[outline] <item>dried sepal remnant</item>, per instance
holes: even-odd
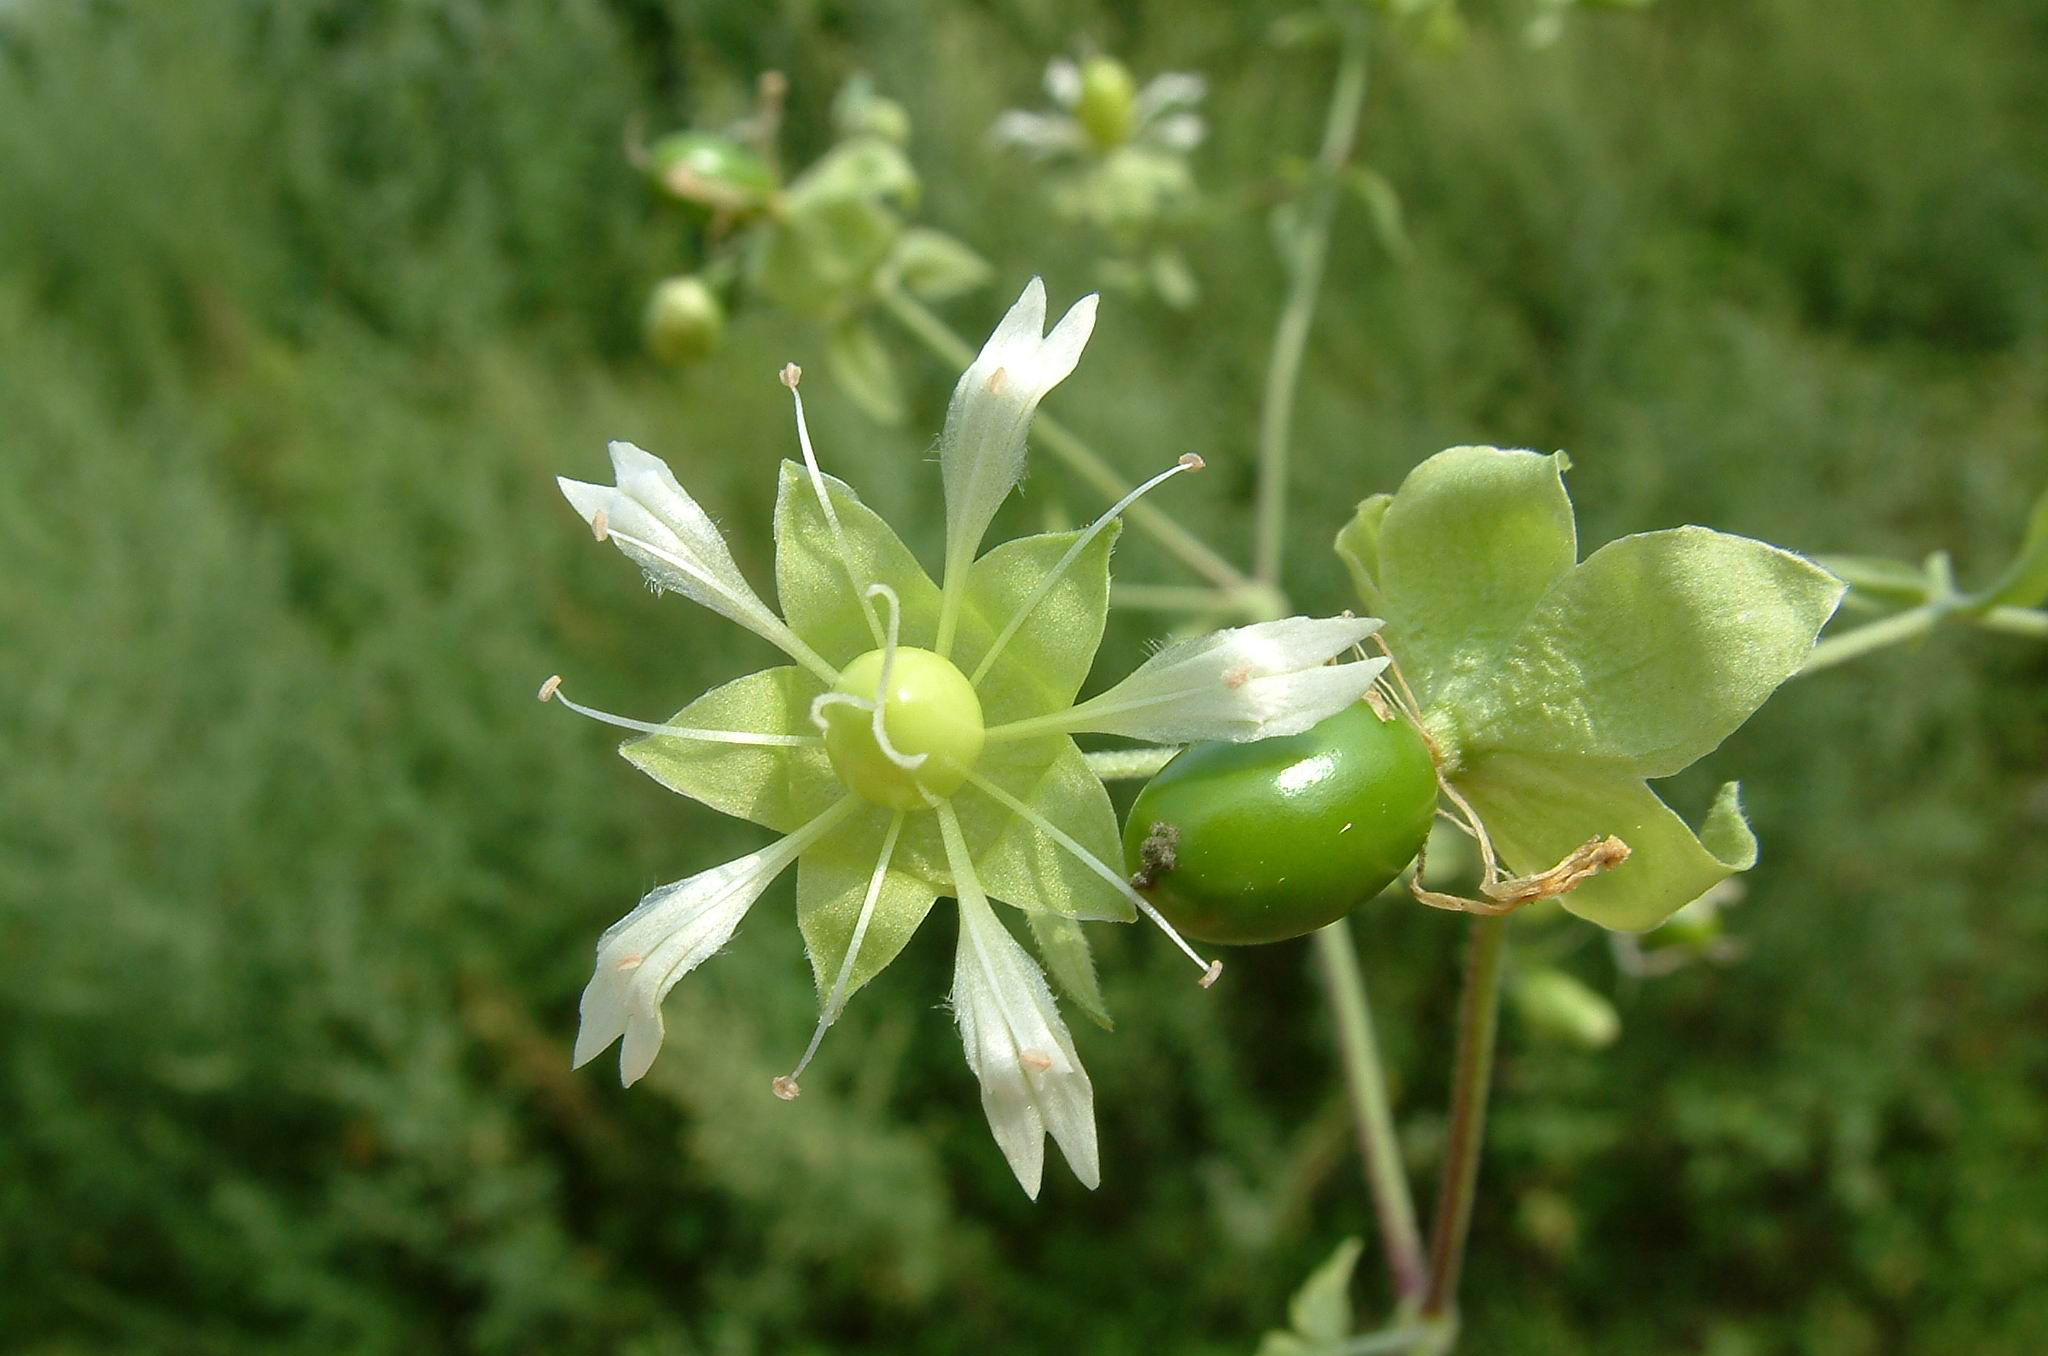
[[[616,485],[560,482],[577,514],[664,590],[680,593],[777,644],[794,662],[720,685],[662,722],[620,717],[568,699],[557,676],[542,686],[540,698],[633,733],[620,752],[666,787],[786,835],[761,851],[656,891],[604,936],[585,997],[578,1065],[619,1041],[625,1082],[646,1074],[662,1041],[660,1005],[670,986],[729,941],[755,899],[795,864],[799,922],[819,987],[822,1010],[807,1049],[770,1088],[789,1100],[853,994],[900,953],[940,895],[961,901],[962,951],[954,1005],[993,1127],[1021,1182],[1035,1192],[1044,1133],[1051,1133],[1087,1185],[1096,1182],[1092,1093],[1043,974],[990,909],[996,900],[1024,911],[1047,971],[1081,1009],[1107,1024],[1080,920],[1153,917],[1209,984],[1220,970],[1176,935],[1122,877],[1116,814],[1069,732],[1107,726],[1073,714],[1103,631],[1118,516],[1141,495],[1201,464],[1191,453],[1137,487],[1082,531],[1022,538],[980,551],[989,522],[1022,473],[1026,427],[1039,401],[1073,369],[1093,327],[1094,297],[1084,299],[1046,333],[1044,286],[1034,279],[959,382],[940,445],[948,508],[945,561],[937,582],[852,488],[823,471],[791,363],[780,374],[794,404],[800,461],[784,462],[776,511],[776,609],[740,573],[722,535],[665,464],[630,444],[612,444]],[[1200,720],[1244,734],[1303,722],[1372,681],[1371,664],[1325,664],[1366,630],[1356,621],[1295,619],[1199,641],[1163,681],[1155,663],[1145,682],[1200,686]],[[1125,731],[1171,728],[1150,716],[1121,720]],[[1233,688],[1221,674],[1241,667],[1247,675]]]

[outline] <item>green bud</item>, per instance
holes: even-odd
[[[1600,1049],[1612,1044],[1620,1035],[1620,1019],[1611,1002],[1570,974],[1548,967],[1525,971],[1517,977],[1511,994],[1518,1016],[1539,1035],[1588,1049]]]
[[[700,361],[716,351],[722,341],[726,320],[724,307],[711,287],[697,274],[666,278],[652,291],[643,318],[644,337],[650,351],[663,363],[682,364]]]
[[[1075,114],[1097,149],[1108,150],[1129,140],[1134,124],[1135,84],[1129,70],[1113,57],[1097,56],[1088,59],[1081,67],[1081,90]]]

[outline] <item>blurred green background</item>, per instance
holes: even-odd
[[[1310,1266],[1368,1222],[1307,947],[1243,951],[1209,994],[1152,935],[1097,930],[1116,1033],[1076,1032],[1098,1090],[1106,1181],[1091,1195],[1057,1167],[1033,1206],[994,1150],[946,1012],[952,928],[942,913],[850,1012],[792,1106],[767,1093],[808,1036],[816,1004],[783,886],[669,1003],[669,1046],[640,1087],[566,1065],[594,937],[645,889],[759,844],[760,834],[668,795],[610,755],[606,734],[532,700],[555,670],[587,701],[650,716],[766,658],[751,638],[639,583],[564,510],[550,477],[602,478],[604,439],[626,436],[671,459],[765,580],[775,462],[795,446],[777,366],[819,356],[821,332],[755,309],[713,363],[679,376],[641,354],[638,309],[654,278],[689,264],[678,219],[624,163],[621,128],[736,111],[758,70],[787,71],[794,161],[823,148],[831,91],[858,69],[910,108],[928,218],[984,250],[999,278],[946,312],[978,336],[1033,271],[1061,304],[1091,284],[1088,242],[1053,228],[1029,173],[982,142],[1000,108],[1039,105],[1042,62],[1088,38],[1151,70],[1208,72],[1214,132],[1196,162],[1223,209],[1187,250],[1204,298],[1192,316],[1112,299],[1083,368],[1051,403],[1136,479],[1193,446],[1214,468],[1155,500],[1242,560],[1256,396],[1282,279],[1256,203],[1316,137],[1330,55],[1268,46],[1269,5],[622,0],[16,1],[0,8],[0,1254],[0,1348],[16,1352],[1248,1353]],[[2048,469],[2048,11],[2030,0],[1674,0],[1577,26],[1541,53],[1485,22],[1457,54],[1381,49],[1363,153],[1405,194],[1416,256],[1395,267],[1355,206],[1341,218],[1300,410],[1294,587],[1318,611],[1346,602],[1326,541],[1353,502],[1455,441],[1569,448],[1584,540],[1693,520],[1812,551],[1955,552],[1966,581],[1997,569]],[[1959,631],[1794,684],[1671,795],[1696,815],[1716,778],[1741,776],[1766,854],[1733,918],[1748,958],[1627,983],[1591,934],[1567,964],[1620,1005],[1623,1040],[1600,1054],[1560,1048],[1509,1022],[1466,1301],[1471,1352],[2022,1354],[2048,1342],[2048,660],[2022,641]],[[1383,900],[1357,921],[1419,1184],[1434,1167],[1459,920]],[[822,454],[934,560],[940,484],[925,455],[953,375],[899,345],[914,395],[907,429],[880,429],[823,382],[809,392]],[[1009,527],[1099,506],[1043,458]],[[1158,620],[1120,613],[1104,668],[1128,667]],[[1119,553],[1121,579],[1182,582],[1137,535]],[[1360,1301],[1385,1299],[1369,1250]]]

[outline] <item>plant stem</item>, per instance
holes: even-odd
[[[1323,969],[1367,1180],[1381,1234],[1386,1261],[1397,1298],[1406,1304],[1423,1297],[1428,1281],[1420,1230],[1392,1116],[1363,982],[1348,921],[1341,918],[1313,935],[1317,958]]]
[[[1402,1326],[1383,1329],[1354,1336],[1326,1349],[1330,1356],[1387,1356],[1408,1351],[1435,1336],[1434,1329],[1421,1326]]]
[[[1273,589],[1258,589],[1249,577],[1161,510],[1143,502],[1126,509],[1125,516],[1193,570],[1232,596],[1244,599],[1248,611],[1263,609],[1276,616]],[[884,307],[903,328],[948,366],[963,369],[973,361],[976,352],[944,320],[900,288],[891,286],[879,293]],[[1129,490],[1129,481],[1088,444],[1048,414],[1037,413],[1032,425],[1037,439],[1093,487],[1114,501]]]
[[[1441,1318],[1453,1313],[1465,1254],[1483,1144],[1485,1117],[1493,1070],[1500,991],[1508,922],[1507,918],[1481,918],[1472,925],[1458,1011],[1458,1029],[1450,1119],[1430,1251],[1430,1281],[1421,1313],[1424,1318]]]
[[[1291,429],[1296,390],[1325,266],[1329,237],[1338,197],[1338,176],[1355,146],[1368,86],[1367,24],[1363,14],[1343,13],[1343,36],[1337,72],[1320,147],[1287,264],[1290,277],[1288,293],[1277,326],[1262,402],[1257,453],[1259,473],[1253,574],[1269,586],[1279,581],[1284,554]]]
[[[1950,609],[1945,604],[1930,602],[1881,620],[1823,639],[1817,644],[1795,676],[1809,674],[1861,656],[1885,647],[1918,637],[1930,631]]]

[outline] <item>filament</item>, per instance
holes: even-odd
[[[807,472],[823,515],[831,532],[840,561],[850,586],[854,590],[864,618],[877,644],[883,644],[883,635],[879,621],[855,570],[848,540],[826,487],[808,430],[803,400],[798,389],[802,369],[791,362],[785,365],[779,374],[782,382],[792,394],[799,441]]]
[[[1094,537],[1138,499],[1165,481],[1183,472],[1202,469],[1205,463],[1197,454],[1187,453],[1172,467],[1154,476],[1131,491],[1097,519],[1079,536],[1035,590],[1015,612],[981,659],[969,681],[978,686],[1004,648]]]
[[[771,734],[689,727],[645,722],[602,711],[574,701],[561,692],[561,677],[557,675],[549,678],[540,688],[538,696],[543,703],[554,700],[575,713],[606,724],[642,733],[705,742],[768,747],[800,747],[814,745],[820,742],[817,736],[786,734]]]
[[[797,1081],[817,1053],[825,1033],[841,1014],[858,955],[882,889],[906,815],[899,811],[892,818],[848,943],[848,947],[809,1043],[791,1073],[774,1080],[772,1085],[777,1097],[793,1101],[800,1091]]]

